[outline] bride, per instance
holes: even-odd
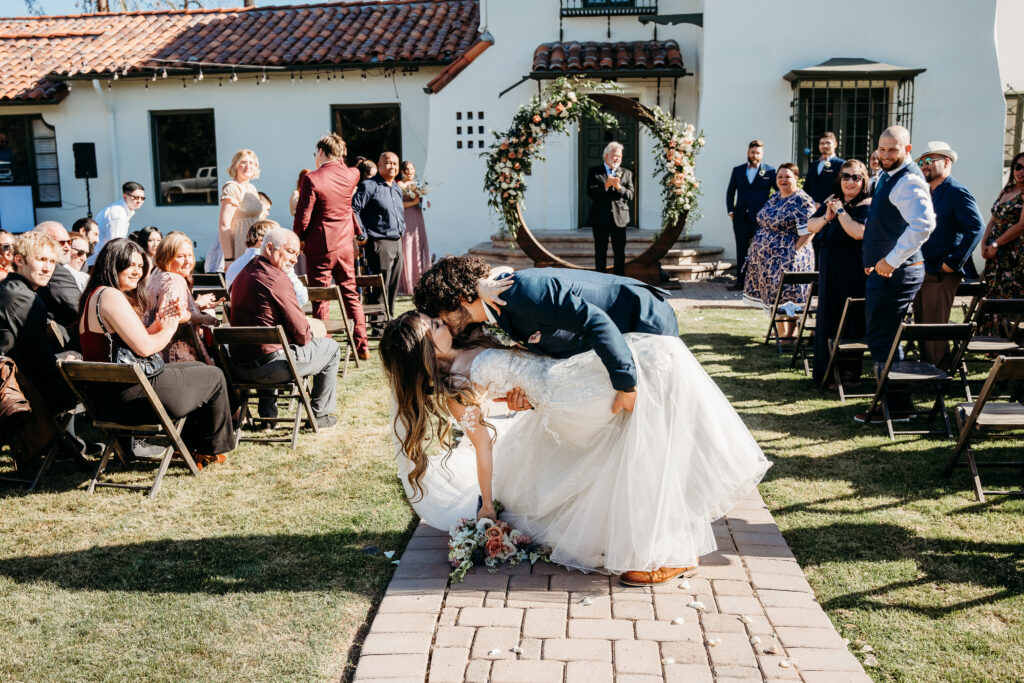
[[[456,346],[445,323],[412,310],[393,320],[383,332],[380,351],[395,400],[393,427],[400,443],[399,472],[414,509],[430,525],[446,529],[462,517],[494,517],[494,499],[502,500],[507,522],[552,549],[552,561],[574,569],[617,574],[624,583],[643,585],[667,580],[697,566],[698,557],[717,550],[711,524],[753,490],[770,465],[725,397],[678,337],[629,333],[624,336],[635,359],[638,376],[636,405],[632,413],[610,411],[616,392],[598,355],[593,350],[565,359],[549,358],[506,346],[484,333],[463,347]],[[489,400],[503,396],[514,388],[522,388],[534,408],[503,419],[487,417]],[[451,447],[453,421],[467,435],[456,448]],[[440,455],[429,454],[440,444]],[[477,514],[477,494],[483,503]]]

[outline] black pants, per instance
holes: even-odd
[[[389,310],[393,317],[396,296],[402,265],[403,258],[400,239],[391,240],[387,239],[369,239],[365,249],[367,267],[370,273],[383,275],[385,289],[387,293]],[[368,296],[368,303],[373,304],[379,303],[380,299],[378,291],[372,290]]]
[[[746,215],[734,217],[732,223],[733,230],[736,246],[736,274],[738,283],[741,287],[744,283],[745,269],[744,268],[750,244],[757,229],[757,224]]]
[[[613,255],[613,274],[618,275],[625,275],[625,261],[626,229],[612,224],[592,227],[595,245],[595,270],[602,273],[606,271],[606,255],[609,236],[611,240]]]
[[[189,416],[182,431],[182,438],[186,445],[194,454],[211,455],[226,453],[235,447],[235,438],[225,377],[219,368],[198,362],[168,363],[159,375],[149,380],[169,416],[173,419]],[[90,390],[90,398],[96,409],[104,413],[103,417],[124,424],[145,424],[155,422],[156,416],[141,387],[134,385],[122,390],[113,385],[99,385],[95,393]]]

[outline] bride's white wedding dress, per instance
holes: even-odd
[[[695,565],[698,557],[717,550],[711,524],[752,491],[770,465],[729,402],[679,338],[631,333],[625,336],[637,365],[638,393],[634,412],[615,415],[610,410],[614,394],[605,366],[593,351],[562,360],[509,350],[486,349],[471,363],[470,378],[491,396],[502,396],[513,387],[523,387],[535,409],[491,421],[498,431],[493,450],[493,494],[505,507],[504,520],[552,548],[552,561],[572,568],[613,573]],[[427,493],[411,505],[430,526],[447,529],[460,518],[475,516],[479,491],[473,445],[465,437],[443,465],[440,456],[433,458],[422,481]],[[398,454],[399,473],[409,495],[407,458]]]

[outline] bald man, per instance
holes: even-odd
[[[865,294],[866,340],[873,361],[878,367],[885,363],[901,323],[921,286],[925,277],[924,260],[921,248],[936,227],[936,221],[929,185],[910,155],[911,148],[909,131],[901,126],[891,126],[880,134],[877,150],[882,171],[877,181],[865,228],[862,251],[862,262],[868,278]],[[882,421],[881,410],[872,415],[858,414],[855,419],[862,422]],[[910,408],[904,394],[895,410]]]
[[[361,182],[353,200],[353,207],[362,226],[362,233],[359,237],[360,242],[366,241],[365,251],[368,269],[371,273],[383,275],[390,310],[393,315],[402,262],[401,239],[405,231],[403,194],[395,179],[399,170],[399,160],[397,155],[391,152],[384,152],[379,158],[377,175]],[[372,291],[368,303],[379,303],[378,292]]]
[[[46,221],[37,225],[34,230],[50,237],[56,241],[60,248],[57,253],[58,263],[48,284],[39,288],[38,293],[46,307],[49,317],[66,330],[73,346],[77,348],[77,321],[79,310],[79,302],[82,292],[70,267],[71,241],[69,234],[61,223],[54,221]]]

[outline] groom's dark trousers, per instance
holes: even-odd
[[[633,279],[588,271],[550,268],[521,270],[507,276],[513,278],[513,285],[499,296],[506,304],[494,313],[497,323],[510,337],[532,351],[557,358],[565,358],[591,350],[596,352],[608,370],[612,385],[617,391],[636,387],[637,377],[632,355],[622,335],[631,332],[665,335],[679,337],[676,315],[667,300],[668,292]]]

